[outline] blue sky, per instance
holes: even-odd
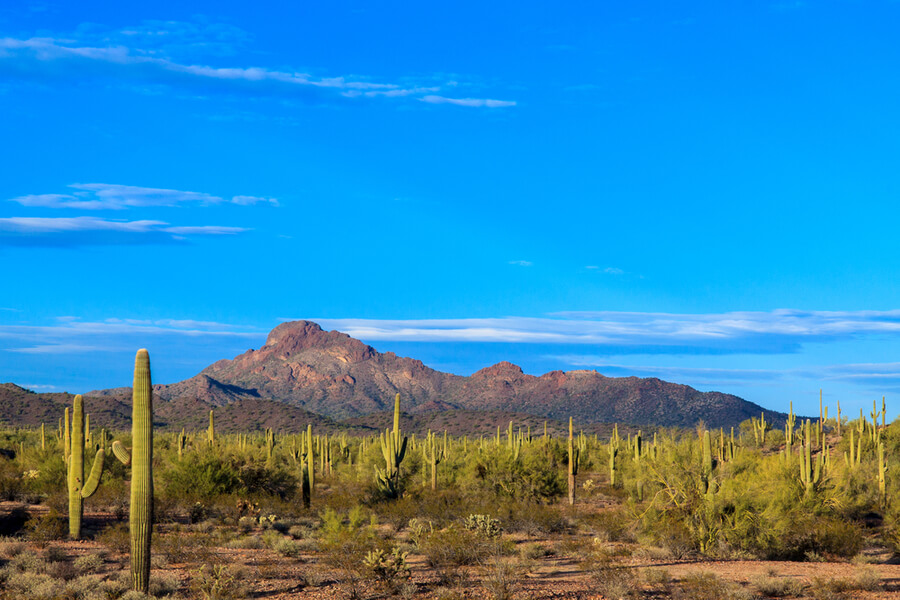
[[[307,318],[460,375],[507,358],[535,375],[553,369],[595,368],[608,375],[652,376],[740,395],[770,408],[817,411],[819,389],[849,412],[900,392],[900,255],[896,248],[900,88],[897,2],[823,2],[451,3],[190,3],[12,3],[0,6],[0,345],[0,379],[43,390],[80,391],[129,384],[134,349],[150,348],[156,382],[180,381],[212,362],[263,344],[267,331],[285,319]]]

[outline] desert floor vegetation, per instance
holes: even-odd
[[[853,422],[824,419],[801,423],[792,416],[777,429],[760,418],[733,430],[666,430],[606,439],[580,434],[574,424],[568,437],[560,438],[511,426],[488,437],[406,436],[398,427],[367,438],[299,432],[216,432],[214,418],[204,432],[156,432],[152,463],[155,492],[149,597],[218,600],[249,598],[694,598],[900,598],[900,565],[894,563],[900,538],[896,502],[899,429],[880,421],[876,411]],[[114,440],[131,448],[129,433],[84,431],[83,463],[91,464],[102,448],[107,459],[93,495],[83,498],[83,516],[77,537],[70,526],[72,503],[66,452],[74,443],[61,422],[56,432],[10,428],[0,433],[0,495],[0,599],[134,600],[148,596],[131,588],[129,516],[130,469],[105,453]]]

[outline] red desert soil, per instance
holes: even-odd
[[[851,578],[862,569],[874,569],[881,578],[881,589],[876,592],[855,591],[844,597],[859,600],[900,598],[900,564],[877,563],[858,565],[847,562],[822,562],[678,560],[658,560],[650,558],[629,558],[620,563],[639,572],[649,569],[667,572],[675,583],[687,576],[710,572],[726,581],[748,587],[753,577],[764,575],[797,579],[809,584],[814,578]],[[286,558],[269,549],[234,549],[212,546],[207,548],[207,558],[221,564],[244,567],[245,579],[250,589],[249,597],[270,600],[285,600],[299,598],[347,598],[347,590],[343,575],[323,564],[316,553],[306,553],[297,558]],[[566,599],[604,599],[596,590],[591,578],[576,561],[565,557],[552,556],[534,559],[530,571],[521,578],[514,597],[533,600]],[[491,595],[482,585],[478,569],[470,568],[452,591],[440,585],[434,570],[429,568],[423,556],[409,556],[414,593],[403,596],[422,599],[447,598],[490,599]],[[182,583],[182,594],[190,599],[189,581],[203,561],[192,561],[188,563],[168,562],[160,551],[154,550],[154,572],[163,571],[177,575]],[[110,550],[96,540],[69,541],[56,540],[44,545],[62,548],[72,560],[82,555]],[[106,512],[85,512],[84,525],[88,537],[116,522],[115,516]],[[128,569],[128,555],[109,552],[102,574]],[[512,537],[517,546],[527,543],[553,544],[554,539],[519,536]],[[374,589],[366,582],[361,582],[362,597],[384,598],[390,596]],[[668,594],[657,588],[645,585],[643,598],[669,598]],[[23,506],[35,517],[49,511],[44,505]],[[11,502],[1,502],[0,513],[6,513],[23,504]],[[25,543],[39,553],[42,547],[33,542]],[[162,525],[159,530],[164,534],[170,526]],[[635,545],[609,544],[610,548]]]

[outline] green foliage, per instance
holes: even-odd
[[[502,532],[502,528],[499,520],[483,514],[470,514],[463,520],[463,526],[467,531],[471,531],[485,538],[494,538],[499,536]]]
[[[202,502],[212,500],[219,496],[236,494],[245,490],[235,468],[225,459],[210,452],[198,455],[193,455],[175,461],[161,473],[163,492],[167,496]]]

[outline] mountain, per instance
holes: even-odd
[[[333,419],[348,419],[390,410],[395,393],[402,394],[404,411],[415,414],[450,410],[514,412],[563,421],[572,416],[580,423],[628,423],[636,425],[691,426],[702,420],[710,427],[733,425],[764,412],[768,420],[778,423],[784,416],[729,394],[698,391],[690,387],[653,378],[610,378],[592,370],[555,371],[539,376],[525,374],[520,367],[504,361],[465,377],[433,370],[418,360],[380,352],[362,342],[338,331],[325,331],[313,322],[299,321],[281,324],[271,331],[264,346],[231,359],[216,362],[192,378],[169,385],[154,385],[162,415],[167,405],[183,406],[190,402],[231,409],[242,406],[270,406],[273,402]],[[96,397],[126,399],[128,387],[88,393]]]

